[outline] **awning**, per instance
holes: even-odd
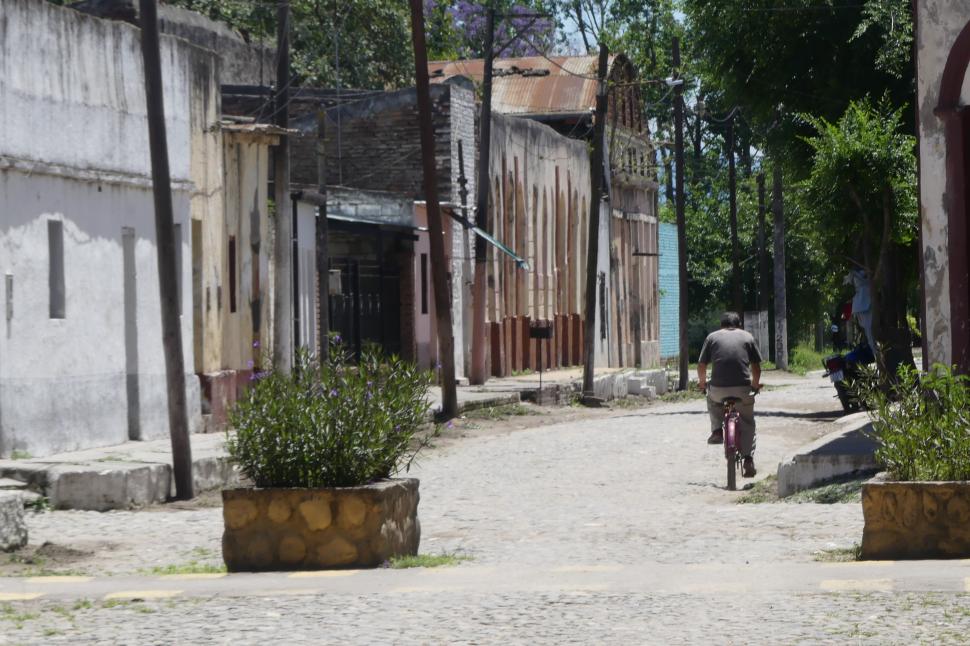
[[[501,242],[485,231],[471,223],[468,219],[460,215],[453,209],[445,209],[453,219],[460,223],[464,228],[469,229],[475,234],[502,252],[511,257],[517,266],[526,271],[531,271],[531,268],[527,260],[519,256],[512,250],[506,246]]]

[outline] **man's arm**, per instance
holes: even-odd
[[[756,390],[760,389],[761,385],[760,383],[761,373],[760,363],[752,363],[750,367],[752,376],[752,389]]]
[[[698,383],[699,389],[706,392],[707,384],[707,363],[698,363],[697,367]],[[760,369],[759,372],[760,375]]]

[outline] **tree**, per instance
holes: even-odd
[[[843,116],[835,124],[823,118],[803,115],[803,119],[815,130],[815,134],[804,139],[813,151],[811,173],[805,184],[807,197],[813,208],[817,235],[838,265],[846,269],[854,265],[864,268],[870,277],[873,315],[873,333],[877,341],[891,346],[899,343],[893,336],[894,331],[906,327],[906,292],[916,276],[902,270],[905,256],[913,255],[917,233],[916,163],[913,137],[903,132],[902,108],[893,108],[887,97],[875,103],[867,99],[851,103]]]
[[[337,86],[367,89],[380,89],[404,87],[413,84],[413,60],[410,48],[409,14],[407,4],[390,0],[291,0],[292,29],[291,34],[292,66],[294,85]],[[275,32],[275,3],[250,0],[171,0],[171,3],[196,11],[236,28],[247,38],[272,42]]]
[[[912,99],[914,83],[911,49],[912,19],[907,0],[830,0],[822,4],[816,0],[789,0],[781,5],[775,0],[754,0],[728,3],[705,0],[683,0],[690,35],[691,53],[698,71],[728,105],[740,104],[749,119],[763,134],[774,121],[777,107],[783,104],[788,114],[805,113],[837,121],[852,100],[887,94],[892,105],[904,105]],[[785,122],[769,134],[781,146],[799,142],[791,129],[798,127],[798,134],[811,134],[806,123]],[[803,168],[810,151],[802,145],[787,151],[797,171]],[[914,123],[908,111],[906,124]]]
[[[445,60],[479,58],[484,57],[485,32],[486,24],[484,3],[467,0],[425,0],[425,11],[428,34],[429,55],[432,59]],[[491,0],[499,17],[496,21],[494,35],[495,49],[500,57],[518,57],[550,53],[557,42],[556,24],[548,2],[541,0]]]

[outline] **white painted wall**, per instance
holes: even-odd
[[[0,334],[0,456],[18,450],[41,456],[61,451],[116,443],[128,440],[122,227],[134,228],[139,406],[138,425],[143,439],[168,435],[165,365],[162,346],[152,198],[139,31],[127,24],[100,20],[38,0],[4,0],[0,5],[0,116],[0,273],[14,276],[13,313]],[[189,117],[193,78],[199,66],[215,65],[213,55],[171,38],[162,38],[162,53],[170,160],[176,223],[181,223],[182,333],[186,373],[193,368],[191,265],[189,209],[190,130]],[[49,265],[47,221],[62,220],[64,228],[66,318],[49,318]],[[194,375],[187,374],[190,427],[199,427],[199,388]]]
[[[297,201],[297,225],[296,229],[297,243],[296,257],[292,260],[298,272],[297,295],[295,306],[299,319],[298,335],[299,347],[307,348],[313,354],[317,353],[316,321],[317,313],[316,260],[316,249],[315,236],[318,207]]]
[[[934,114],[939,98],[940,85],[944,68],[951,49],[957,37],[970,19],[970,13],[964,0],[918,0],[917,47],[920,173],[920,207],[922,227],[925,280],[926,326],[925,332],[929,362],[951,364],[952,338],[950,324],[950,292],[948,266],[947,212],[945,203],[946,181],[946,149],[944,137],[944,122]],[[970,106],[970,81],[964,80],[961,104]]]

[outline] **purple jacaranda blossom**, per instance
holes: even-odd
[[[252,373],[249,379],[251,381],[257,381],[266,377],[271,373],[268,371],[257,371]]]
[[[503,45],[508,44],[501,53],[501,57],[512,57],[531,56],[549,52],[555,43],[555,24],[551,18],[539,18],[529,17],[536,13],[536,9],[523,5],[514,5],[507,11],[507,18],[496,22],[495,27],[494,42]],[[482,48],[485,41],[486,15],[481,0],[455,0],[446,11],[454,29],[460,38],[458,58],[478,58],[483,55]],[[429,16],[441,1],[425,0],[425,15]]]
[[[451,429],[454,427],[454,423],[451,421],[449,421],[446,426],[447,429]]]
[[[252,370],[254,367],[254,361],[250,359],[250,360],[247,361],[247,365],[248,369]]]
[[[257,340],[255,340],[252,345],[252,347],[256,349],[260,348],[260,342]]]
[[[338,392],[336,388],[332,388],[329,393],[331,397],[336,397],[338,394]]]

